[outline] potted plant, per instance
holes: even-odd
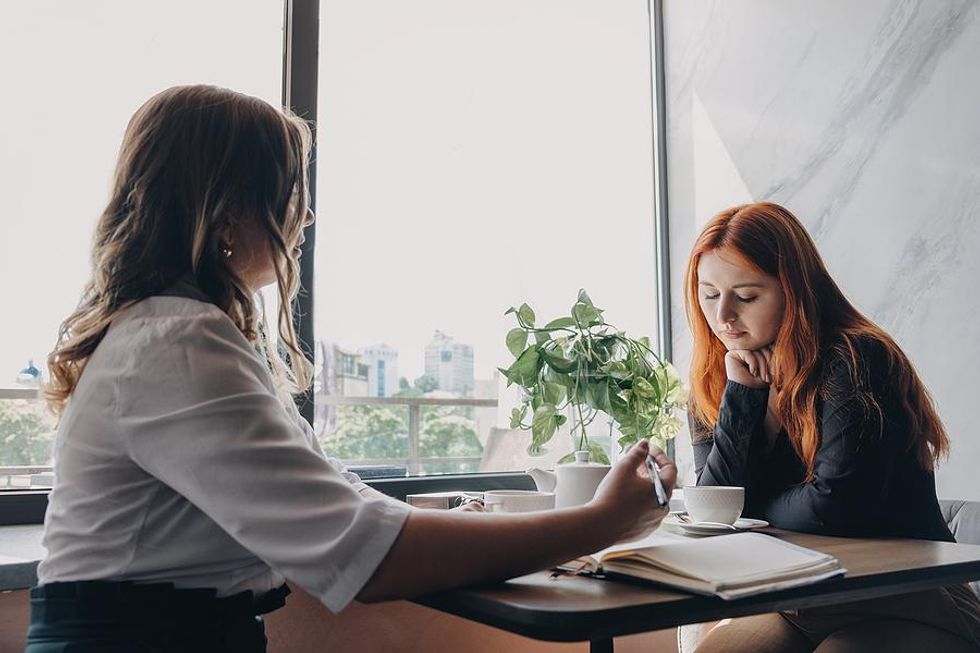
[[[516,384],[523,389],[522,403],[512,411],[511,428],[531,429],[530,455],[540,455],[557,430],[571,418],[571,432],[577,451],[588,451],[594,461],[608,464],[609,460],[602,447],[588,440],[586,429],[599,414],[607,414],[616,424],[620,434],[618,444],[622,448],[648,437],[662,448],[682,427],[677,412],[686,406],[686,391],[674,367],[659,357],[650,347],[648,338],[631,338],[604,320],[602,309],[596,307],[585,290],[580,290],[569,315],[559,317],[537,327],[536,314],[527,303],[508,309],[505,314],[514,314],[518,325],[507,333],[505,344],[516,359],[507,369],[500,368],[509,385]],[[567,462],[576,458],[572,452],[558,462]]]

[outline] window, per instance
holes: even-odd
[[[524,453],[530,435],[508,430],[510,408],[520,399],[495,370],[511,363],[503,338],[513,322],[503,311],[527,300],[542,317],[562,315],[573,303],[579,288],[586,288],[611,322],[633,334],[656,337],[656,316],[648,20],[645,3],[553,0],[478,2],[336,0],[321,6],[318,124],[318,213],[315,297],[316,349],[320,354],[340,348],[368,362],[385,342],[390,394],[373,393],[341,383],[326,355],[319,358],[315,426],[326,450],[355,464],[395,466],[396,472],[425,473],[516,470],[549,463],[572,448],[569,439],[558,436],[545,459],[531,459]],[[610,426],[596,422],[597,434],[608,436]]]
[[[315,309],[315,427],[327,451],[357,465],[396,474],[518,470],[550,463],[572,445],[558,436],[547,459],[529,459],[524,452],[530,437],[507,429],[509,409],[520,399],[495,370],[511,362],[503,337],[512,325],[503,310],[527,300],[543,318],[565,312],[584,287],[613,323],[636,335],[656,335],[648,19],[644,3],[543,0],[498,3],[379,0],[373,3],[339,0],[321,5],[319,78],[318,235]],[[89,238],[103,204],[119,142],[130,114],[152,93],[177,83],[211,82],[280,103],[283,5],[274,1],[237,1],[89,4],[58,0],[40,5],[19,3],[0,5],[0,22],[16,27],[0,45],[3,78],[19,99],[0,108],[0,173],[19,182],[6,188],[7,215],[0,221],[0,299],[8,310],[0,352],[0,486],[47,485],[53,424],[32,389],[63,318],[70,312],[88,275]]]
[[[80,3],[73,0],[58,0],[42,3],[0,3],[0,23],[8,28],[0,44],[0,61],[5,99],[0,111],[0,177],[17,182],[4,185],[4,212],[0,222],[0,303],[4,308],[3,338],[0,342],[0,488],[48,485],[53,421],[35,397],[36,373],[46,374],[45,360],[56,339],[58,325],[72,309],[89,274],[89,241],[106,197],[117,152],[126,123],[137,107],[155,92],[180,83],[212,83],[253,94],[279,105],[281,92],[283,4],[253,0],[174,0],[164,3]]]

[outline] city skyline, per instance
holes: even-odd
[[[339,364],[333,359],[339,356],[355,359],[364,366],[363,374],[367,380],[366,396],[392,396],[400,390],[402,381],[412,385],[426,377],[430,378],[436,389],[456,394],[474,396],[480,382],[491,382],[499,376],[495,367],[487,377],[477,377],[473,365],[474,347],[466,343],[458,342],[450,335],[439,329],[435,329],[430,340],[422,346],[422,356],[405,358],[400,351],[384,342],[359,346],[322,339],[316,342],[317,364],[321,370],[334,368],[334,374],[342,371]],[[408,369],[412,372],[404,372],[403,363],[415,359],[415,364],[409,364]],[[423,362],[421,371],[416,363],[420,358]],[[332,389],[340,394],[348,394],[337,388]]]

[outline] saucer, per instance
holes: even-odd
[[[695,535],[715,535],[753,530],[768,527],[770,522],[758,519],[742,518],[735,521],[732,528],[727,525],[709,522],[685,522],[680,518],[686,513],[671,513],[665,521],[687,533]]]

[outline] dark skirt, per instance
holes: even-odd
[[[261,615],[281,607],[289,591],[286,585],[257,597],[248,592],[217,599],[213,589],[175,589],[171,583],[136,584],[131,582],[79,581],[47,584],[32,588],[30,594],[31,614],[25,653],[181,653],[212,652],[265,653],[266,639]]]

